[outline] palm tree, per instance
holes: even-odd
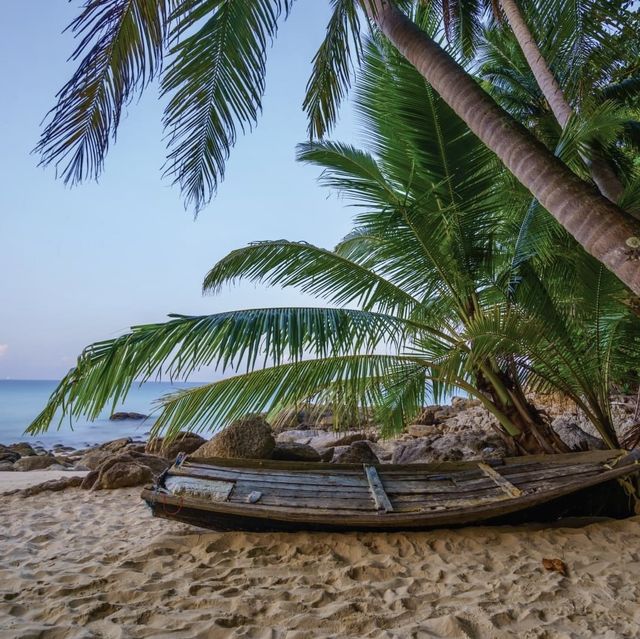
[[[123,105],[144,89],[161,68],[164,50],[171,44],[171,58],[163,79],[163,94],[170,96],[164,121],[169,134],[168,172],[179,183],[186,196],[198,208],[208,200],[223,175],[225,162],[240,128],[253,125],[258,115],[263,90],[267,44],[276,35],[279,19],[291,10],[292,0],[89,0],[71,28],[82,38],[74,57],[81,60],[77,71],[61,91],[38,147],[44,163],[64,162],[63,177],[71,183],[99,172],[119,122]],[[447,103],[531,193],[587,251],[613,271],[635,294],[640,293],[640,228],[634,220],[573,173],[483,91],[476,81],[392,0],[332,0],[333,11],[325,41],[316,57],[306,107],[311,117],[311,132],[321,134],[333,121],[339,103],[349,85],[351,60],[361,52],[359,5],[375,26],[411,62]]]
[[[518,0],[499,0],[481,3],[451,3],[447,0],[441,0],[443,16],[449,34],[453,25],[463,51],[468,54],[474,51],[481,34],[484,30],[482,22],[483,14],[490,10],[499,21],[504,15],[543,96],[560,126],[563,130],[575,113],[539,46],[523,12]],[[601,47],[605,43],[610,46],[617,19],[630,16],[623,1],[584,0],[577,3],[559,3],[555,0],[542,0],[536,3],[535,12],[539,25],[553,25],[553,33],[548,36],[560,42],[563,50],[583,54],[580,46],[572,46],[579,38],[588,43],[588,48]],[[602,194],[613,202],[617,202],[624,189],[620,180],[611,166],[596,149],[591,148],[583,157],[590,169],[591,176]],[[580,63],[573,55],[573,63]],[[581,69],[572,66],[575,72]]]
[[[361,209],[354,231],[332,252],[301,242],[260,242],[235,251],[216,264],[205,280],[205,290],[215,292],[228,283],[241,279],[297,288],[335,306],[328,308],[279,308],[246,310],[201,317],[176,316],[167,323],[136,327],[127,335],[88,347],[32,425],[31,433],[46,429],[58,411],[95,418],[108,403],[122,400],[135,379],[148,380],[160,370],[171,377],[185,377],[200,366],[213,365],[247,372],[165,398],[155,429],[175,434],[181,429],[209,430],[249,412],[269,411],[272,415],[303,402],[331,403],[346,423],[363,407],[374,412],[385,433],[395,432],[420,411],[429,392],[436,397],[458,388],[478,398],[499,424],[499,431],[514,451],[529,452],[565,450],[542,413],[527,399],[525,388],[560,389],[575,400],[611,447],[618,444],[608,408],[607,382],[612,368],[638,361],[636,348],[618,349],[615,337],[638,338],[638,323],[615,298],[623,286],[554,224],[553,230],[566,251],[561,262],[537,264],[527,252],[540,227],[514,234],[527,215],[527,194],[501,188],[505,174],[493,156],[407,62],[381,42],[367,45],[357,104],[373,154],[333,142],[302,144],[299,159],[321,166],[324,183],[352,198]],[[600,285],[594,288],[583,269],[596,268]],[[563,283],[572,277],[571,300]]]

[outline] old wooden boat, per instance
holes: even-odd
[[[527,511],[585,491],[593,487],[640,471],[639,452],[608,450],[566,454],[507,458],[486,463],[473,461],[407,465],[338,465],[319,463],[190,458],[180,454],[173,465],[153,485],[145,488],[141,495],[157,516],[220,530],[293,530],[300,529],[331,530],[410,530],[493,521],[509,514]]]

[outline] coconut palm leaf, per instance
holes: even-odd
[[[302,292],[314,295],[338,305],[357,304],[365,310],[375,309],[381,312],[392,312],[401,316],[408,316],[419,303],[411,294],[358,264],[327,250],[302,242],[279,241],[259,242],[234,251],[217,263],[207,275],[203,286],[205,292],[216,293],[226,284],[231,284],[242,278],[251,281],[258,281],[271,286],[295,287]]]
[[[308,129],[310,138],[323,137],[335,123],[340,105],[351,86],[354,69],[354,60],[359,65],[362,53],[361,29],[357,3],[352,0],[331,0],[332,13],[327,28],[325,37],[313,60],[312,72],[307,85],[303,106],[308,118]]]
[[[210,200],[224,174],[225,163],[236,140],[238,129],[251,128],[257,121],[265,86],[267,48],[276,34],[280,17],[288,12],[292,0],[190,0],[179,5],[173,16],[175,26],[171,34],[173,43],[170,62],[162,81],[162,93],[170,98],[164,115],[164,124],[168,134],[168,155],[166,171],[179,185],[188,203],[192,203],[197,211]]]
[[[160,70],[168,33],[168,18],[177,0],[85,0],[80,14],[68,27],[80,41],[70,59],[78,62],[77,70],[57,95],[57,103],[47,116],[45,126],[36,150],[41,156],[43,165],[56,164],[65,182],[74,184],[86,178],[98,177],[111,141],[115,138],[123,107],[144,89]]]

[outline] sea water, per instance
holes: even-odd
[[[46,405],[47,400],[56,387],[58,382],[49,380],[0,380],[0,444],[7,444],[24,441],[50,448],[59,443],[76,448],[80,448],[118,438],[128,436],[138,440],[146,439],[155,419],[151,413],[158,410],[155,402],[163,396],[180,389],[193,387],[199,385],[187,383],[149,382],[141,385],[137,384],[132,387],[124,403],[112,410],[111,405],[93,423],[83,418],[70,424],[66,417],[58,428],[58,418],[53,422],[48,432],[32,436],[24,434],[25,429]],[[135,412],[151,416],[144,420],[109,421],[109,416],[114,411]]]

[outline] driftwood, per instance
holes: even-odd
[[[192,458],[181,456],[156,482],[141,493],[155,515],[215,529],[236,529],[272,530],[285,529],[383,530],[417,529],[491,521],[507,515],[529,510],[606,482],[632,475],[640,470],[640,453],[610,450],[566,454],[507,458],[488,462],[444,462],[432,464],[394,465],[323,464],[317,463]]]

